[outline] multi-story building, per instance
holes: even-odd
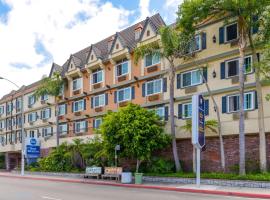
[[[90,138],[95,134],[94,130],[99,127],[102,122],[102,116],[110,110],[115,111],[131,102],[156,111],[166,121],[170,121],[168,105],[169,101],[168,62],[157,55],[148,55],[135,64],[134,55],[134,49],[138,46],[159,41],[158,29],[165,24],[161,17],[157,14],[86,48],[71,55],[67,61],[62,65],[53,64],[51,69],[50,76],[56,71],[60,71],[66,83],[63,87],[59,108],[59,128],[61,137],[60,141],[71,141],[74,137]],[[225,25],[223,20],[209,20],[198,25],[193,46],[188,53],[191,56],[176,60],[177,72],[175,84],[175,116],[179,155],[184,162],[184,168],[192,168],[192,147],[190,139],[191,134],[180,129],[191,116],[192,107],[191,102],[192,95],[196,93],[202,93],[206,99],[206,109],[207,119],[216,119],[216,112],[199,71],[200,68],[216,100],[221,111],[222,131],[224,136],[226,158],[229,167],[238,163],[238,125],[239,95],[238,91],[239,55],[237,46],[238,32],[237,23],[233,20]],[[254,69],[252,62],[251,52],[247,51],[245,61],[245,117],[247,148],[247,159],[259,160],[258,151],[257,93],[255,87]],[[50,102],[44,104],[44,100],[37,103],[32,109],[25,105],[26,116],[25,127],[29,134],[46,137],[51,136],[49,140],[42,142],[42,149],[47,149],[55,145],[55,123],[54,98],[49,98]],[[203,152],[203,168],[207,170],[218,170],[220,161],[218,135],[213,131],[207,130],[206,151]],[[19,90],[12,98],[12,93],[2,99],[0,103],[6,109],[10,110],[8,102],[21,96]],[[8,127],[12,122],[11,118],[16,118],[15,110],[12,116],[4,115],[3,126],[0,120],[0,127]],[[265,109],[265,124],[266,132],[270,132],[269,109]],[[33,86],[26,86],[33,89],[23,95],[26,103],[31,98],[31,92],[35,90]],[[34,114],[37,110],[43,120],[32,123],[32,119],[37,119]],[[270,86],[263,85],[263,95],[270,93]],[[13,137],[8,135],[10,131],[4,128],[4,141],[7,141],[7,137]],[[12,144],[7,145],[0,149],[3,152],[8,152]],[[269,102],[263,100],[264,108],[269,107]],[[269,149],[270,137],[268,133],[267,138]],[[50,115],[52,119],[47,119]]]

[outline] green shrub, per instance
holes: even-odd
[[[160,157],[153,157],[151,160],[143,164],[142,168],[143,170],[143,172],[152,173],[172,173],[174,170],[174,162],[170,160],[165,159]]]

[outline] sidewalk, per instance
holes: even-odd
[[[182,192],[197,193],[208,194],[228,196],[232,196],[252,198],[270,199],[270,189],[255,188],[233,187],[227,187],[208,185],[202,185],[198,188],[196,185],[184,184],[179,184],[153,183],[143,183],[142,185],[128,184],[122,184],[118,182],[112,181],[105,181],[101,180],[89,179],[67,177],[53,176],[31,175],[19,176],[21,175],[5,172],[0,172],[0,177],[15,178],[19,179],[38,180],[50,181],[61,182],[73,183],[90,184],[109,186],[121,187],[130,188],[145,189],[149,189],[169,191]]]

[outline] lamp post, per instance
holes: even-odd
[[[21,155],[21,175],[24,176],[25,164],[24,156],[25,154],[25,142],[24,125],[24,95],[22,95],[21,106],[21,134],[22,138]],[[19,89],[21,88],[16,84],[10,80],[6,78],[2,77],[0,77],[0,79],[5,80],[9,82],[15,86]]]

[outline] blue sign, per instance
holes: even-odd
[[[39,158],[40,156],[40,144],[38,140],[39,139],[33,138],[27,138],[26,145],[26,157],[30,159],[33,158]]]
[[[199,117],[198,121],[199,125],[198,130],[198,142],[201,147],[201,148],[205,146],[205,102],[202,96],[203,95],[199,95],[198,101],[199,99],[198,110],[198,119]]]

